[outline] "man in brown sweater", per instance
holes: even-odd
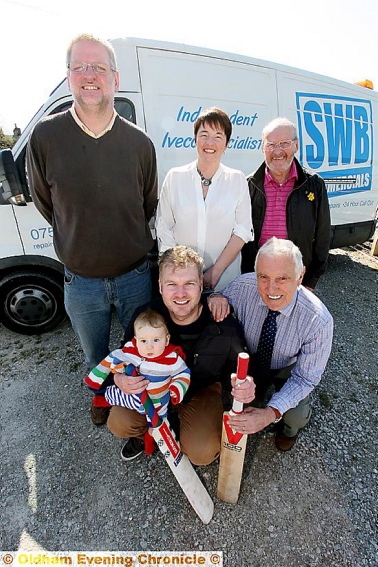
[[[157,204],[157,174],[155,150],[152,141],[143,131],[117,114],[114,108],[114,95],[119,86],[119,77],[114,50],[109,43],[84,33],[70,43],[67,53],[67,78],[74,102],[70,110],[40,121],[33,130],[28,146],[27,165],[33,199],[36,207],[53,228],[55,249],[58,257],[65,266],[65,307],[84,351],[90,370],[109,354],[109,340],[112,310],[115,308],[120,323],[125,329],[135,308],[151,299],[151,281],[147,256],[154,243],[148,226]],[[106,423],[108,411],[102,395],[94,397],[91,414],[94,424]]]

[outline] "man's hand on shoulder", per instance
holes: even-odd
[[[230,306],[228,301],[222,294],[218,293],[212,293],[208,298],[208,306],[213,318],[216,322],[220,322],[224,320],[230,313]]]

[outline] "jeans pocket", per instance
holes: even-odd
[[[148,260],[147,259],[144,263],[139,266],[134,270],[137,274],[142,275],[148,272],[150,268]]]
[[[70,285],[73,281],[75,276],[72,272],[68,271],[65,267],[64,274],[64,281],[65,285]]]

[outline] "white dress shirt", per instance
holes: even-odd
[[[242,172],[228,167],[221,164],[213,177],[205,199],[203,197],[201,179],[197,171],[197,161],[183,166],[171,169],[167,174],[162,187],[159,199],[156,218],[156,231],[160,253],[176,245],[185,245],[194,249],[204,258],[205,270],[211,267],[223,251],[233,234],[239,237],[245,242],[253,240],[253,234],[250,197],[246,178]],[[241,257],[240,253],[223,273],[215,289],[219,291],[240,274]]]

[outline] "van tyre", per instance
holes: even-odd
[[[63,275],[61,283],[51,275],[24,270],[25,271],[14,272],[0,280],[0,320],[5,327],[15,332],[26,335],[41,334],[53,329],[64,320],[66,316],[64,304]]]

